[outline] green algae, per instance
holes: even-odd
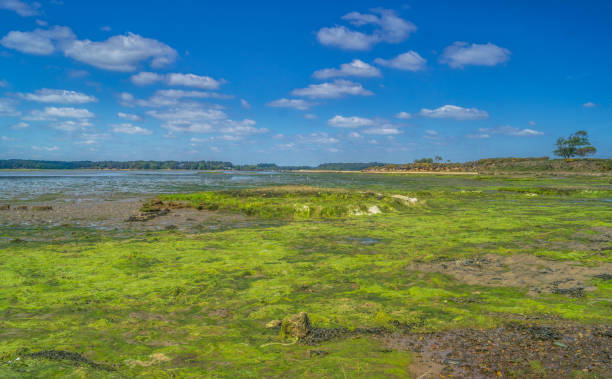
[[[326,341],[314,348],[329,353],[312,356],[313,347],[296,344],[288,346],[268,344],[282,341],[277,330],[265,329],[266,322],[305,310],[315,326],[323,328],[382,328],[392,331],[399,325],[414,325],[415,332],[467,327],[495,327],[511,315],[546,315],[588,324],[612,323],[611,281],[593,277],[592,284],[598,288],[581,299],[546,293],[531,298],[524,287],[492,287],[466,284],[447,274],[410,271],[410,263],[469,258],[488,253],[508,255],[528,253],[556,260],[568,260],[589,265],[612,261],[610,234],[612,230],[611,205],[596,201],[567,201],[606,198],[604,178],[561,180],[566,186],[580,186],[580,191],[536,191],[539,187],[550,188],[549,179],[524,179],[507,179],[522,190],[509,192],[506,186],[459,189],[439,181],[435,188],[412,190],[325,190],[317,189],[226,191],[163,196],[164,201],[185,201],[196,207],[245,213],[257,217],[293,220],[264,227],[258,226],[188,234],[176,231],[157,231],[134,234],[72,227],[24,228],[2,227],[0,233],[8,242],[0,242],[0,377],[191,377],[196,376],[213,377],[407,377],[412,355],[407,352],[386,350],[374,336],[360,335]],[[88,359],[113,367],[115,371],[104,371],[73,362],[26,357],[29,352],[60,350],[80,353]],[[384,212],[377,215],[347,215],[352,206],[379,206]],[[420,206],[408,206],[390,197],[393,193],[419,197]],[[296,205],[331,210],[307,215],[295,212]],[[605,242],[590,246],[584,235]]]

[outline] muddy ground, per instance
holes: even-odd
[[[417,359],[410,369],[417,378],[505,378],[568,378],[572,377],[595,378],[608,378],[612,376],[612,326],[597,326],[589,327],[577,325],[539,324],[510,323],[505,326],[493,329],[461,329],[435,333],[387,335],[381,338],[385,345],[390,349],[416,352]]]
[[[175,229],[190,232],[195,232],[205,230],[212,230],[229,226],[238,227],[252,225],[255,221],[245,216],[237,214],[228,214],[188,208],[174,209],[167,214],[157,216],[145,221],[128,221],[132,217],[137,215],[145,200],[139,199],[132,199],[128,200],[108,201],[93,201],[35,204],[10,204],[8,209],[0,209],[0,225],[25,227],[32,226],[75,226],[97,228],[103,230],[152,230]]]
[[[542,293],[554,293],[577,297],[583,297],[584,293],[597,289],[589,283],[593,277],[612,274],[612,263],[601,263],[594,267],[585,266],[577,262],[569,261],[554,261],[527,254],[522,254],[503,256],[492,254],[487,254],[480,257],[459,260],[430,262],[420,262],[414,263],[407,268],[412,271],[429,272],[437,272],[452,276],[462,282],[472,285],[527,288],[529,296],[536,296]]]

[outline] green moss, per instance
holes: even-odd
[[[197,207],[250,214],[258,217],[286,219],[283,223],[192,234],[165,231],[153,232],[99,231],[75,227],[24,228],[0,227],[0,340],[0,377],[127,377],[206,376],[221,377],[406,377],[411,354],[385,350],[377,340],[365,336],[331,340],[313,348],[298,344],[283,346],[277,330],[265,329],[266,322],[305,310],[316,327],[336,328],[383,327],[392,329],[396,325],[418,325],[416,330],[431,331],[461,327],[492,327],[504,322],[502,316],[549,314],[584,323],[612,323],[610,280],[592,279],[597,289],[580,300],[559,295],[527,296],[527,288],[474,286],[447,275],[412,271],[411,262],[469,258],[485,253],[508,254],[528,253],[555,260],[569,260],[593,266],[611,260],[611,250],[588,244],[589,238],[603,239],[612,226],[609,203],[593,200],[586,192],[544,192],[533,198],[523,192],[492,189],[487,185],[447,189],[441,180],[418,190],[399,190],[403,182],[407,188],[412,177],[395,180],[392,190],[325,190],[314,188],[209,192],[161,197],[165,201],[185,201]],[[79,352],[92,361],[111,364],[117,371],[107,372],[69,362],[27,358],[25,353],[52,349]],[[385,212],[375,216],[347,216],[350,208],[375,205]],[[549,179],[506,180],[512,184],[530,190],[549,183]],[[389,197],[393,194],[417,196],[422,205],[409,207]],[[596,190],[602,184],[601,179],[577,181],[581,188]],[[498,184],[506,179],[493,178],[472,182]],[[313,349],[330,353],[310,357]],[[305,204],[312,212],[299,212]]]

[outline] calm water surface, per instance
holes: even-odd
[[[413,190],[442,186],[446,187],[450,184],[448,178],[400,176],[351,173],[340,174],[336,173],[294,173],[272,172],[231,172],[165,171],[120,171],[98,170],[46,170],[42,171],[0,171],[0,201],[54,201],[102,199],[118,199],[168,193],[245,188],[270,185],[307,185],[329,187]],[[452,185],[467,187],[483,185],[471,178],[452,178]]]

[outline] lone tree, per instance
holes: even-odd
[[[585,156],[594,154],[596,152],[596,148],[592,146],[588,139],[588,135],[586,131],[580,130],[566,138],[560,137],[556,143],[557,148],[554,152],[555,155],[560,156],[566,159],[576,156],[584,157]]]

